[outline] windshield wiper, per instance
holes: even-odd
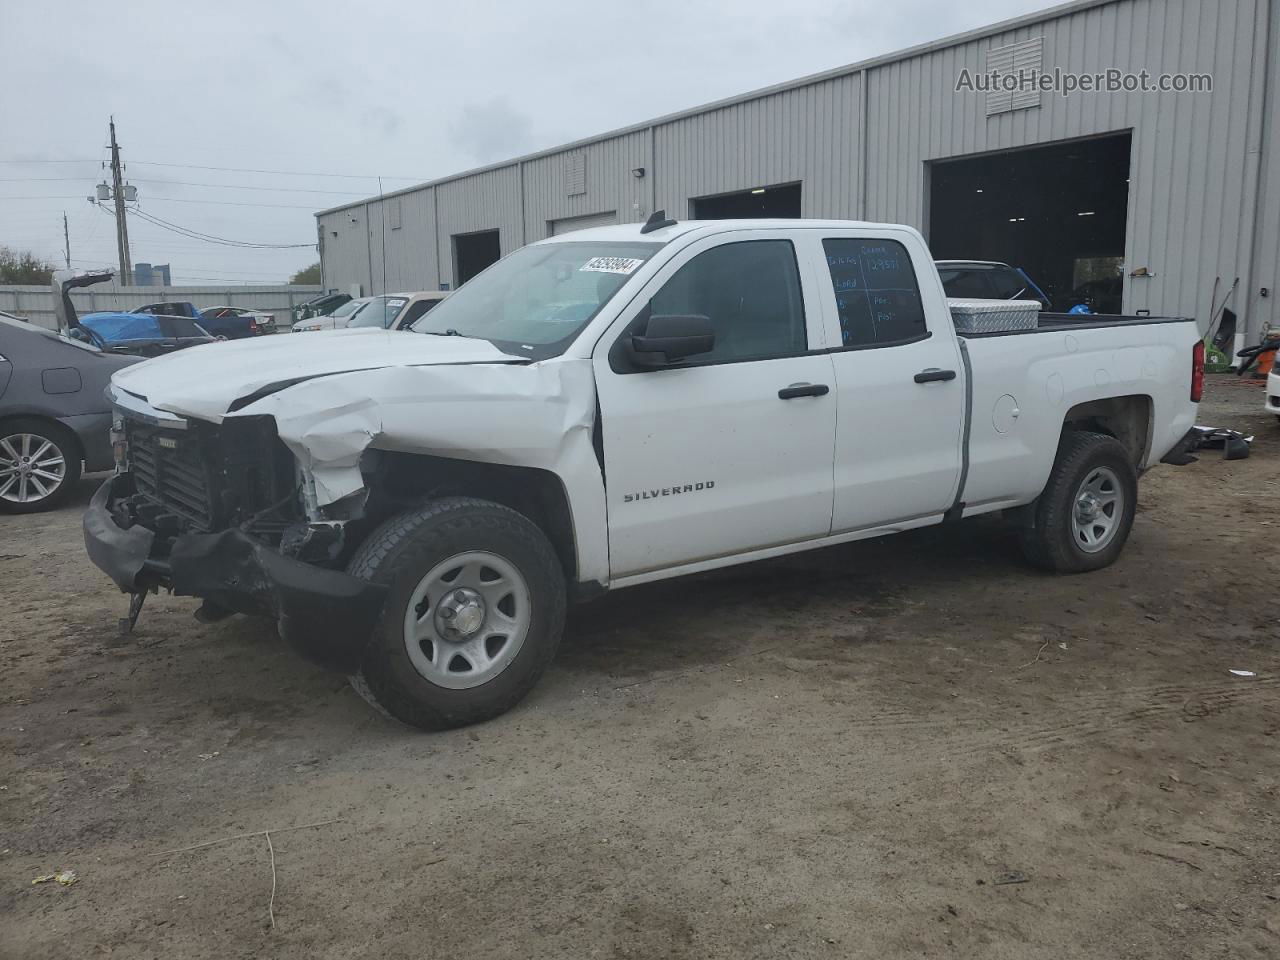
[[[476,339],[475,337],[468,337],[462,334],[456,328],[446,328],[444,332],[438,331],[423,331],[421,332],[427,335],[461,337]]]

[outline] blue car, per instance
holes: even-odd
[[[79,317],[78,325],[69,331],[70,336],[89,343],[107,352],[145,357],[157,356],[193,346],[213,342],[217,339],[192,320],[184,317],[155,315],[146,313],[96,312]]]

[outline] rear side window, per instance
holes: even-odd
[[[405,316],[399,322],[399,327],[406,327],[423,316],[439,303],[439,300],[421,300],[411,305],[405,312]]]
[[[991,272],[991,279],[995,297],[999,299],[1017,299],[1029,294],[1027,283],[1017,271],[1011,268],[997,268]],[[1034,293],[1029,295],[1034,297]]]
[[[699,364],[795,355],[807,351],[807,342],[802,295],[793,244],[788,240],[761,240],[722,244],[700,254],[681,267],[650,301],[650,315],[706,315],[711,321],[716,335],[713,351],[692,359]]]
[[[971,268],[940,268],[939,274],[947,297],[961,299],[988,299],[994,296],[987,275],[990,271]]]
[[[888,345],[922,339],[928,335],[919,288],[908,252],[899,242],[887,239],[827,238],[823,244],[834,290],[844,345],[848,347]]]

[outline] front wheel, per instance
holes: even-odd
[[[73,490],[81,475],[81,461],[78,447],[72,434],[60,425],[34,418],[20,418],[0,423],[0,511],[11,513],[30,513],[54,508],[66,500]]]
[[[499,504],[470,498],[445,498],[391,519],[366,539],[348,566],[348,573],[389,587],[383,612],[352,684],[371,704],[398,720],[431,731],[477,723],[508,711],[530,691],[555,654],[563,629],[566,601],[565,579],[555,552],[542,531],[524,516]]]
[[[1137,473],[1126,449],[1112,436],[1093,432],[1069,431],[1062,437],[1049,481],[1032,509],[1032,524],[1023,529],[1021,538],[1024,555],[1035,565],[1058,572],[1075,573],[1099,569],[1113,563],[1123,548],[1132,527],[1137,501]]]

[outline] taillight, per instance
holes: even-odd
[[[255,318],[249,318],[249,328],[251,332],[258,332],[258,324]],[[1202,361],[1203,359],[1203,351],[1202,353]]]
[[[1206,349],[1203,341],[1197,341],[1193,349],[1193,359],[1190,396],[1192,402],[1200,402],[1202,397],[1204,384],[1205,362]]]

